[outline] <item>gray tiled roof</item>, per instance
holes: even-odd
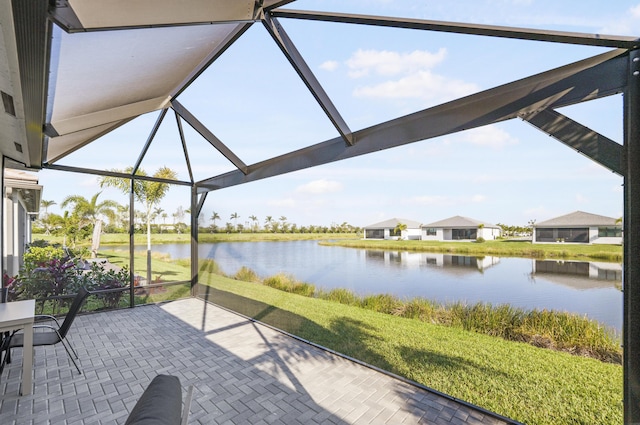
[[[377,223],[366,226],[365,229],[395,228],[399,223],[406,224],[408,228],[420,228],[422,223],[412,220],[405,219],[399,218],[392,218],[387,220]]]
[[[616,222],[616,218],[593,214],[581,211],[575,211],[575,212],[554,218],[535,224],[534,227],[547,227],[570,226],[607,226],[622,225]]]
[[[488,228],[500,228],[497,225],[481,221],[466,217],[460,216],[456,216],[428,224],[422,227],[445,228],[462,228],[477,227],[481,224]]]

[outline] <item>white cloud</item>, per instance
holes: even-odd
[[[640,32],[640,4],[629,8],[626,13],[613,20],[603,27],[600,32],[604,34],[623,35],[638,35]]]
[[[463,139],[468,142],[475,145],[499,149],[510,145],[514,145],[518,143],[517,139],[513,138],[509,133],[495,126],[490,125],[470,130],[464,133]]]
[[[296,192],[300,193],[313,194],[333,193],[342,190],[342,185],[340,182],[323,179],[319,179],[297,187]]]
[[[345,62],[349,70],[348,75],[352,78],[361,78],[366,76],[383,77],[386,81],[359,86],[354,90],[353,94],[358,97],[396,99],[409,98],[433,101],[443,101],[464,96],[477,91],[478,87],[474,84],[446,77],[432,72],[432,68],[444,61],[447,51],[443,47],[435,53],[418,50],[406,53],[392,51],[358,50]]]
[[[397,80],[388,81],[378,84],[358,87],[354,91],[354,95],[358,97],[399,98],[416,98],[432,100],[438,100],[462,97],[477,91],[477,86],[474,84],[448,78],[440,75],[434,74],[428,70],[422,70],[411,74]]]
[[[351,58],[346,61],[346,64],[349,69],[349,76],[353,78],[358,78],[369,75],[372,72],[378,75],[385,76],[390,76],[402,74],[411,74],[420,70],[429,69],[442,62],[446,55],[446,49],[442,48],[436,53],[418,50],[408,53],[402,53],[391,51],[365,50],[359,50],[354,53]]]
[[[339,66],[339,64],[337,61],[329,60],[324,62],[320,65],[321,70],[322,69],[328,71],[332,71],[336,70]]]

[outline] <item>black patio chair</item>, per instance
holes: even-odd
[[[44,324],[42,325],[34,324],[33,343],[34,347],[38,346],[53,345],[58,343],[62,343],[69,357],[80,374],[82,373],[76,361],[79,357],[67,339],[66,341],[66,336],[77,314],[80,310],[84,302],[90,293],[87,289],[81,287],[75,297],[61,325],[54,316],[46,315],[35,315],[35,322],[48,319],[54,321],[56,326]],[[20,332],[13,334],[9,337],[4,339],[2,346],[0,348],[0,353],[6,351],[0,366],[0,375],[6,363],[11,363],[10,349],[24,346],[24,334]],[[35,331],[38,329],[46,329],[43,331]]]

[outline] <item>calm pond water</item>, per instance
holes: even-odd
[[[620,331],[622,326],[622,294],[621,290],[622,266],[617,263],[578,262],[570,261],[544,261],[520,258],[476,257],[444,254],[383,251],[321,246],[315,241],[290,241],[284,242],[244,242],[200,244],[199,257],[215,259],[226,274],[234,274],[242,265],[250,268],[263,278],[282,272],[293,275],[299,280],[327,289],[336,288],[347,288],[361,295],[387,293],[403,298],[422,297],[442,302],[464,301],[468,303],[487,302],[494,304],[507,304],[528,309],[550,309],[572,312],[587,316]],[[189,244],[153,245],[153,252],[169,253],[172,258],[189,258]]]

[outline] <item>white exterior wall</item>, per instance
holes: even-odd
[[[13,276],[17,274],[22,264],[22,260],[25,250],[25,245],[31,242],[31,222],[26,212],[26,208],[17,191],[7,188],[5,192],[4,207],[4,211],[5,217],[3,225],[4,263],[6,272],[9,276]]]
[[[427,241],[443,241],[444,239],[444,229],[440,228],[436,228],[436,235],[427,235],[427,229],[428,228],[424,227],[421,230],[421,239]]]
[[[493,240],[497,239],[500,235],[500,229],[494,228],[489,228],[485,227],[483,228],[479,228],[478,231],[477,236],[480,237],[484,238],[486,240]]]
[[[420,240],[422,237],[422,232],[420,228],[409,228],[402,232],[402,239],[415,240]]]

